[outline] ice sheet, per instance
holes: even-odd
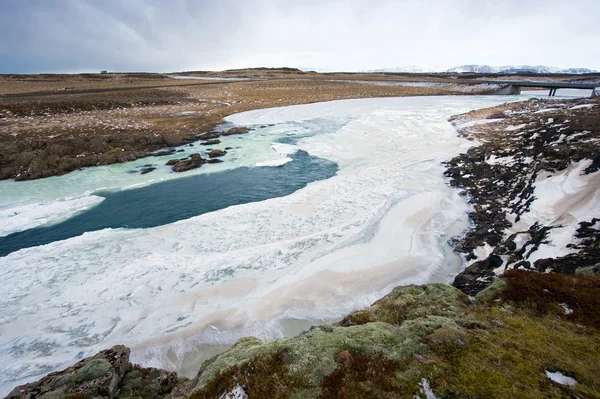
[[[446,244],[450,235],[459,234],[467,225],[468,204],[445,182],[442,163],[473,144],[459,137],[447,120],[449,116],[477,108],[497,105],[515,97],[488,97],[431,97],[348,100],[246,112],[227,118],[238,125],[278,124],[237,139],[245,141],[234,162],[247,165],[282,158],[280,152],[272,150],[273,138],[296,133],[304,135],[294,145],[316,156],[332,159],[340,165],[338,176],[313,183],[289,196],[232,207],[155,228],[134,230],[107,229],[38,247],[21,250],[0,259],[0,388],[0,393],[117,343],[132,346],[132,361],[145,365],[179,370],[201,345],[231,343],[247,334],[270,340],[287,334],[291,322],[332,320],[374,301],[398,284],[450,280],[464,265]],[[88,171],[87,177],[96,176],[98,181],[80,180],[84,186],[110,184],[119,188],[137,182],[109,172],[129,167],[124,165]],[[45,183],[56,198],[80,189],[68,174],[51,181],[30,182],[30,189]],[[169,178],[168,173],[159,172],[154,178]],[[346,121],[341,124],[326,124],[333,119]],[[319,130],[319,135],[305,135],[309,130]]]

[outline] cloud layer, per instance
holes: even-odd
[[[214,70],[255,66],[290,66],[315,69],[352,71],[410,65],[445,68],[463,64],[542,64],[563,67],[585,67],[600,70],[600,24],[595,20],[600,13],[600,3],[596,0],[505,0],[501,1],[481,0],[381,1],[376,0],[312,1],[221,0],[217,1],[177,0],[164,1],[160,0],[5,0],[0,3],[0,73],[68,72],[108,70],[117,71],[149,71]]]

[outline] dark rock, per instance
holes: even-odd
[[[225,147],[226,152],[227,151],[233,149],[232,147]]]
[[[249,129],[246,127],[234,127],[236,128],[232,128],[226,131],[221,133],[222,136],[236,135],[239,134],[245,134],[249,132]]]
[[[268,126],[264,125],[261,125],[260,128],[265,128]]]
[[[215,149],[211,151],[210,151],[208,155],[211,158],[221,157],[227,154],[227,152],[219,149]]]
[[[178,149],[180,150],[175,151],[179,153],[179,152],[183,152],[186,150],[182,149]]]
[[[149,173],[155,170],[157,168],[155,167],[145,167],[140,170],[141,175]]]
[[[171,149],[169,150],[160,151],[158,152],[149,154],[152,156],[165,156],[170,155],[176,152],[175,149]]]
[[[78,394],[82,397],[90,397],[115,398],[117,394],[119,385],[125,373],[131,370],[132,366],[129,360],[130,348],[120,345],[103,351],[92,357],[84,359],[63,371],[51,373],[37,382],[24,385],[14,388],[6,398],[13,399],[31,399],[40,397],[57,398]]]
[[[211,159],[207,160],[207,163],[213,164],[218,163],[220,163],[224,162],[220,159],[216,158],[215,159]]]
[[[140,398],[157,399],[165,397],[175,388],[180,381],[175,373],[157,369],[134,366],[129,362],[130,348],[120,345],[107,350],[102,351],[94,356],[82,360],[76,364],[62,371],[51,373],[37,382],[27,384],[14,388],[6,398],[12,399],[57,398]],[[180,382],[185,383],[185,379]]]
[[[195,153],[190,155],[190,157],[180,161],[173,166],[173,172],[181,172],[197,168],[201,166],[202,164],[206,162],[199,154]]]
[[[211,139],[203,142],[201,142],[201,145],[214,145],[219,144],[222,142],[218,139]]]
[[[203,140],[214,139],[219,137],[221,135],[217,132],[206,132],[208,133],[203,133],[197,136],[198,139]]]
[[[171,166],[176,164],[181,160],[177,159],[172,159],[170,160],[165,164]]]
[[[457,276],[452,284],[453,286],[470,295],[474,295],[488,286],[493,282],[495,275],[493,271],[494,269],[499,267],[503,264],[503,260],[497,255],[492,254],[484,260],[476,262],[469,266]]]

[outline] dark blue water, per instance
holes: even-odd
[[[289,195],[313,181],[326,179],[335,175],[338,169],[337,164],[331,161],[311,156],[303,150],[289,156],[294,160],[280,167],[263,167],[241,168],[217,173],[192,176],[154,184],[140,188],[115,192],[102,192],[93,194],[106,198],[99,205],[56,225],[31,229],[0,238],[0,257],[21,249],[41,245],[77,236],[86,232],[109,228],[146,228],[158,226],[236,205]]]

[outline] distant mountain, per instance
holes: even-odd
[[[429,73],[442,72],[443,70],[439,68],[432,67],[428,67],[430,68],[413,65],[408,65],[410,66],[397,67],[371,70],[363,71],[369,73]]]
[[[456,73],[499,73],[508,74],[525,73],[548,74],[577,74],[594,73],[599,71],[582,68],[576,68],[562,69],[554,67],[540,65],[536,66],[525,65],[517,66],[502,66],[498,67],[486,65],[464,65],[449,69],[445,72]]]

